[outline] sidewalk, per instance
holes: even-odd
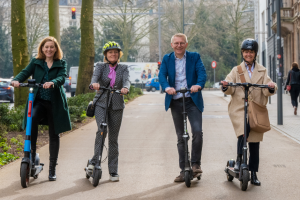
[[[271,97],[271,104],[268,103],[267,106],[269,112],[269,116],[270,122],[272,127],[283,134],[292,139],[298,143],[300,143],[300,110],[298,110],[298,115],[294,115],[294,110],[291,103],[291,99],[289,94],[283,94],[282,98],[283,100],[283,125],[277,125],[277,94],[275,94],[275,95]],[[224,95],[221,91],[217,93],[214,95],[220,96],[224,96]],[[230,96],[226,96],[228,97],[223,97],[226,101],[230,102]]]

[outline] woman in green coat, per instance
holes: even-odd
[[[57,40],[53,37],[45,37],[39,45],[38,50],[38,54],[36,58],[32,59],[28,66],[19,73],[13,80],[11,84],[15,87],[19,87],[19,83],[26,81],[30,76],[37,81],[35,83],[42,83],[44,88],[34,88],[34,102],[32,116],[31,145],[32,160],[34,164],[36,152],[36,144],[38,133],[38,124],[49,125],[49,149],[50,153],[49,172],[49,181],[56,181],[56,176],[55,169],[56,167],[59,149],[60,138],[59,133],[71,130],[71,126],[68,107],[65,93],[63,87],[64,82],[67,75],[66,70],[66,62],[62,58],[62,52]],[[27,105],[23,121],[23,130],[26,126],[26,121]]]

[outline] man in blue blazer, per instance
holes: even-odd
[[[183,94],[175,92],[181,88],[190,88],[191,92],[186,92],[186,110],[192,129],[192,149],[191,160],[193,172],[195,177],[202,172],[201,167],[201,156],[203,139],[202,124],[202,114],[204,107],[201,89],[204,88],[207,76],[205,68],[199,54],[195,52],[191,52],[185,51],[188,45],[188,41],[186,35],[179,33],[173,36],[171,40],[171,45],[174,51],[174,52],[165,55],[162,61],[161,68],[160,66],[159,81],[163,90],[167,93],[165,99],[165,106],[166,112],[170,107],[178,140],[177,144],[179,156],[179,166],[181,170],[180,175],[174,179],[175,182],[183,182],[184,180],[185,155],[183,135],[184,129],[182,110],[182,100]]]

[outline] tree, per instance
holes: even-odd
[[[3,78],[9,78],[14,75],[13,74],[13,67],[12,60],[11,45],[10,32],[9,27],[4,25],[4,21],[8,20],[9,17],[7,12],[8,0],[6,1],[0,1],[0,77]]]
[[[11,29],[12,43],[13,65],[14,76],[15,76],[20,73],[20,71],[26,67],[29,61],[28,49],[27,40],[26,28],[25,9],[25,0],[11,0]],[[19,106],[20,105],[25,104],[28,96],[28,89],[24,88],[19,88],[14,91],[15,99],[15,106]]]
[[[11,78],[9,77],[13,76],[13,67],[12,60],[11,45],[9,33],[6,32],[8,32],[7,27],[3,26],[0,18],[0,77],[3,78]]]
[[[61,42],[60,35],[60,30],[59,13],[59,0],[49,0],[49,32],[49,36],[54,36],[52,37],[56,38],[60,45]]]
[[[81,38],[80,33],[80,29],[77,29],[77,27],[71,26],[63,30],[61,37],[61,46],[62,50],[64,53],[64,59],[66,60],[68,69],[67,68],[67,72],[69,72],[70,67],[75,66],[79,66],[80,49],[81,45],[80,42]]]
[[[230,1],[226,0],[226,6],[223,8],[227,10],[226,14],[228,15],[225,15],[229,23],[230,33],[232,35],[234,44],[234,51],[237,57],[237,61],[236,64],[238,65],[242,62],[240,50],[241,44],[243,40],[249,37],[253,37],[254,33],[254,22],[253,13],[246,12],[252,9],[253,10],[252,4],[252,0],[235,0],[235,2]]]
[[[93,13],[93,6],[94,0],[85,0],[82,2],[81,15],[81,22],[80,20],[81,28],[81,49],[79,63],[78,78],[76,91],[76,95],[91,92],[88,87],[93,73],[94,61],[95,54],[94,43],[94,36]]]
[[[47,13],[47,6],[45,3],[37,1],[38,0],[30,0],[26,2],[26,22],[27,34],[28,48],[30,59],[35,55],[32,54],[36,53],[37,49],[38,46],[41,39],[49,35],[48,27],[48,16],[44,14]]]
[[[156,1],[148,0],[138,0],[135,5],[129,0],[124,1],[116,0],[107,1],[95,0],[99,4],[101,8],[99,13],[101,17],[94,20],[102,27],[102,31],[96,30],[96,37],[104,38],[105,42],[110,40],[114,40],[120,44],[122,48],[124,54],[120,61],[124,62],[129,61],[136,60],[135,58],[139,51],[139,54],[148,54],[148,61],[149,59],[149,51],[145,50],[149,47],[149,42],[148,37],[151,30],[157,27],[156,23],[150,23],[149,16],[149,11],[154,9],[157,4]],[[103,15],[103,13],[107,13],[107,15]]]

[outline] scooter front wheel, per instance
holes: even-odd
[[[187,187],[190,187],[191,183],[190,175],[190,171],[185,171],[185,183]]]
[[[240,181],[240,187],[242,191],[246,191],[248,186],[249,176],[249,171],[246,169],[245,168],[242,172],[242,181]]]
[[[94,173],[93,181],[91,182],[93,182],[93,186],[96,187],[98,186],[101,175],[101,170],[97,169],[93,169],[95,170]]]
[[[29,177],[30,179],[29,172],[29,164],[27,163],[21,163],[20,176],[21,174],[21,184],[23,188],[27,188],[29,185]]]

